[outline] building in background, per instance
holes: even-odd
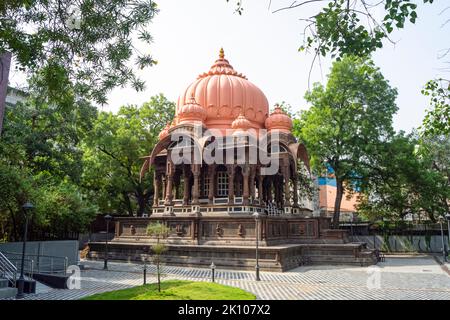
[[[337,190],[336,185],[336,180],[331,173],[328,177],[318,177],[319,193],[319,209],[322,216],[332,217],[333,215],[335,204]],[[347,191],[343,197],[340,210],[341,212],[340,221],[345,222],[352,221],[356,218],[356,214],[358,202],[358,197],[359,193],[357,192],[350,195]]]
[[[8,86],[7,90],[6,101],[6,107],[12,107],[16,105],[20,102],[24,102],[26,100],[27,94],[26,92],[20,89]]]

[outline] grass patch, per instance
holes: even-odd
[[[80,299],[82,300],[256,300],[255,295],[238,288],[223,285],[209,282],[199,282],[175,280],[161,282],[161,293],[157,289],[157,284],[150,284],[143,286],[97,294]]]

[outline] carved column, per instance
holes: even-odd
[[[200,196],[199,187],[200,167],[199,165],[195,164],[193,165],[192,166],[192,171],[194,179],[192,193],[192,197],[193,199],[192,204],[197,205],[199,204],[199,194]]]
[[[166,183],[166,190],[165,205],[171,206],[173,203],[173,183],[174,167],[173,165],[169,160],[167,164]]]
[[[153,206],[155,207],[159,205],[159,197],[160,181],[160,177],[155,170],[153,181],[154,189],[154,197]]]
[[[250,169],[248,165],[247,165],[243,168],[242,172],[243,180],[243,204],[244,206],[248,206],[249,204],[249,193],[250,195],[249,187],[249,183]]]
[[[259,172],[258,181],[258,196],[260,203],[260,205],[263,205],[264,203],[264,198],[263,181],[263,177]]]
[[[290,171],[289,166],[284,166],[283,174],[284,176],[284,193],[285,197],[284,202],[284,206],[287,207],[291,206],[290,199],[291,199],[290,192],[290,183],[289,185],[290,177]]]
[[[208,168],[209,180],[209,192],[208,194],[209,204],[213,204],[214,195],[215,179],[215,167],[212,163]]]
[[[166,178],[164,174],[161,176],[162,184],[162,199],[165,199],[166,197]]]
[[[254,201],[255,197],[255,188],[256,190],[255,183],[256,171],[256,167],[252,166],[250,172],[250,183],[249,181],[250,187],[250,196]]]
[[[294,207],[297,208],[299,207],[298,198],[298,179],[299,178],[295,177],[293,179],[293,197]]]
[[[234,204],[234,182],[235,166],[233,165],[229,165],[228,168],[228,193],[229,205]]]
[[[165,204],[168,205],[172,205],[173,197],[173,175],[174,174],[170,173],[166,175],[167,184],[166,189],[166,193]]]
[[[184,166],[183,169],[183,177],[184,175],[183,184],[183,203],[184,205],[188,205],[190,192],[189,184],[189,180],[190,176],[189,166]]]

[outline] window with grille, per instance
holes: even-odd
[[[228,177],[227,172],[218,172],[217,177],[217,195],[220,197],[227,196],[228,194]]]
[[[205,174],[204,178],[203,189],[203,197],[208,197],[209,193],[210,183],[210,179],[209,175]]]

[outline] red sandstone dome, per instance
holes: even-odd
[[[277,105],[274,110],[265,122],[265,126],[267,130],[271,131],[272,130],[277,130],[286,132],[290,133],[292,129],[293,126],[292,119]]]
[[[206,110],[197,103],[194,97],[195,96],[192,96],[189,102],[180,108],[178,108],[178,118],[179,120],[177,124],[189,123],[196,122],[201,122],[205,121],[207,114],[206,115]]]
[[[188,104],[191,98],[194,97],[198,104],[203,107],[206,111],[207,116],[204,124],[209,128],[230,129],[234,120],[242,113],[254,129],[263,128],[268,115],[269,108],[267,99],[263,92],[246,78],[245,76],[235,71],[228,61],[224,57],[223,49],[221,49],[219,58],[208,72],[202,74],[180,95],[177,105],[177,116],[182,110],[184,105]]]

